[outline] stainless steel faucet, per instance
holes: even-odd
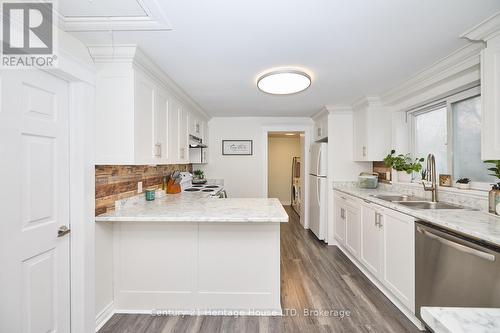
[[[431,186],[427,186],[425,181],[422,181],[423,186],[425,191],[432,191],[432,202],[437,202],[437,190],[436,173],[435,158],[433,154],[429,154],[427,158],[427,168],[426,181],[431,182]]]

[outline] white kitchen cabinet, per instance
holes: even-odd
[[[346,199],[344,195],[340,194],[336,194],[334,197],[334,237],[339,244],[344,245],[345,243],[346,228],[345,219],[345,201]]]
[[[96,164],[127,165],[189,163],[189,152],[188,148],[190,123],[194,132],[202,135],[203,126],[206,121],[204,114],[195,105],[162,71],[134,46],[91,46],[89,50],[96,64]],[[191,122],[191,117],[196,118],[196,122]]]
[[[354,161],[381,161],[391,149],[391,116],[386,107],[382,107],[378,98],[370,97],[359,103],[355,104],[353,116],[353,155]]]
[[[361,242],[360,261],[373,275],[377,277],[381,276],[382,268],[383,244],[383,231],[381,227],[383,220],[382,216],[374,204],[363,202],[361,205]]]
[[[154,157],[160,160],[160,163],[168,163],[170,160],[170,156],[168,146],[168,142],[170,129],[169,114],[169,99],[164,90],[159,88],[155,96],[154,123],[154,151],[153,153]]]
[[[386,288],[385,292],[389,293],[410,311],[414,313],[415,291],[415,262],[414,239],[414,218],[368,201],[361,200],[341,192],[335,191],[334,200],[334,236],[341,248],[353,258],[359,261],[359,265],[363,267]]]
[[[383,231],[383,260],[382,265],[383,269],[381,277],[382,283],[409,309],[414,311],[415,297],[415,258],[414,235],[414,218],[410,216],[391,210],[385,209],[380,223]]]
[[[359,259],[360,249],[361,232],[360,225],[360,207],[358,203],[353,199],[350,200],[349,199],[345,208],[345,217],[346,229],[345,244],[346,248],[355,258]]]
[[[201,139],[205,141],[203,129],[204,129],[204,120],[203,120],[195,115],[194,114],[190,114],[189,127],[189,134]]]
[[[328,137],[328,119],[327,115],[324,115],[315,120],[314,125],[314,140],[317,141],[326,141]]]
[[[188,148],[189,140],[189,115],[188,111],[179,105],[178,111],[179,113],[179,163],[184,164],[189,163],[189,152]]]
[[[483,160],[496,160],[500,159],[500,36],[488,40],[486,48],[482,51],[481,60],[481,93],[482,115],[482,133],[481,156]]]
[[[354,257],[358,258],[360,250],[360,207],[357,199],[347,195],[341,194],[336,194],[334,197],[334,236],[338,243],[346,248]]]

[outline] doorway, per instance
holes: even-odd
[[[268,164],[267,174],[268,184],[267,192],[269,198],[278,198],[282,205],[291,207],[301,218],[304,214],[304,178],[303,174],[304,168],[304,151],[305,137],[304,132],[295,131],[285,132],[278,131],[276,132],[268,132],[267,145],[268,154],[267,158]]]

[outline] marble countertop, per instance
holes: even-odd
[[[432,329],[435,333],[487,333],[500,332],[500,309],[496,308],[468,308],[446,307],[421,307],[421,315],[427,326]]]
[[[95,222],[129,222],[134,221],[153,222],[264,222],[279,223],[288,222],[288,216],[278,199],[270,198],[211,198],[209,194],[198,192],[185,192],[177,194],[166,194],[162,191],[157,191],[157,198],[153,201],[146,201],[143,194],[119,201],[114,212],[106,213],[95,217]]]
[[[491,243],[500,246],[500,218],[487,213],[470,209],[458,209],[446,210],[448,209],[423,210],[409,208],[398,204],[382,200],[371,195],[394,195],[396,192],[378,189],[363,189],[350,185],[335,184],[333,189],[354,196],[409,215],[422,220],[477,238]]]

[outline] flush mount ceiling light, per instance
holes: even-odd
[[[311,84],[311,77],[302,71],[294,70],[281,70],[269,72],[259,77],[257,85],[260,90],[266,93],[277,95],[286,95],[300,92],[308,88]]]

